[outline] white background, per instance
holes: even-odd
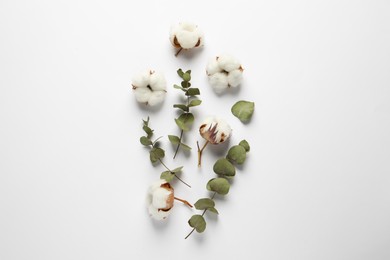
[[[194,259],[371,259],[390,259],[390,15],[389,1],[89,1],[14,1],[0,0],[0,259]],[[149,116],[157,137],[165,136],[162,143],[167,153],[166,163],[171,167],[185,166],[182,178],[193,185],[191,190],[178,182],[173,182],[177,196],[193,202],[208,195],[204,185],[213,176],[212,167],[214,161],[225,154],[228,147],[246,138],[253,147],[245,165],[239,169],[228,196],[216,199],[219,217],[206,213],[208,225],[204,234],[194,233],[189,239],[183,240],[190,230],[186,220],[196,212],[177,202],[168,221],[158,224],[148,217],[144,202],[147,186],[158,177],[163,168],[149,164],[148,152],[138,141],[142,134],[141,119]],[[233,134],[229,144],[206,148],[202,169],[196,168],[196,150],[186,157],[182,152],[173,162],[173,150],[165,135],[179,133],[172,119],[177,115],[172,106],[181,94],[171,86],[180,82],[175,71],[180,67],[193,70],[193,85],[201,88],[203,104],[194,110],[197,121],[185,141],[194,147],[199,138],[197,128],[202,118],[208,115],[223,116],[232,126]],[[218,97],[209,87],[205,73],[206,63],[211,57],[227,52],[240,59],[245,69],[244,82],[239,90]],[[160,109],[146,109],[136,103],[130,85],[133,74],[148,68],[162,71],[168,80],[168,95]],[[177,59],[168,40],[169,26],[180,21],[192,21],[204,30],[206,42],[203,49],[181,54]],[[251,122],[245,126],[230,113],[230,106],[240,98],[256,102],[256,110]]]

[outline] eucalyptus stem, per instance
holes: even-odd
[[[176,149],[173,159],[175,159],[180,147],[182,143],[183,133],[184,135],[184,130],[182,129],[180,133],[179,142]],[[189,102],[190,98],[188,96],[187,98],[187,107],[189,106]],[[188,88],[188,82],[186,82],[187,86]],[[189,113],[189,112],[190,111],[186,112]]]
[[[191,186],[176,175],[176,173],[175,173],[167,167],[163,161],[159,158],[160,159],[158,159],[161,164],[171,173],[173,174],[175,178],[176,178],[184,184],[190,188],[191,188]]]
[[[195,226],[185,238],[186,240],[195,230]],[[201,214],[202,218],[206,212],[208,209],[206,209],[208,208],[204,209],[203,213]],[[214,198],[216,194],[216,192],[214,192],[211,198],[211,199],[215,199]]]

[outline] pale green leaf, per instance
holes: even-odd
[[[168,182],[172,181],[173,177],[174,179],[175,174],[174,174],[169,171],[165,171],[161,173],[160,179],[163,179],[167,181]]]
[[[150,150],[150,159],[152,163],[154,163],[158,161],[158,160],[163,158],[165,156],[165,152],[164,150],[160,148],[155,147]]]
[[[179,128],[183,130],[184,131],[189,131],[192,124],[193,124],[194,120],[194,115],[191,113],[183,113],[185,114],[181,114],[175,121]]]
[[[183,80],[188,82],[189,81],[191,80],[191,76],[190,73],[185,72],[182,76],[182,78]]]
[[[220,176],[231,177],[235,176],[236,172],[235,168],[227,159],[223,158],[217,160],[213,167],[214,172]]]
[[[216,214],[220,214],[219,213],[216,208],[212,207],[213,208],[208,208],[208,211],[212,212]]]
[[[230,185],[227,179],[223,178],[219,177],[221,178],[214,178],[210,180],[207,184],[206,188],[210,191],[212,191],[216,192],[221,195],[225,195],[228,194],[230,187]]]
[[[146,137],[144,136],[143,135],[140,139],[140,143],[145,146],[147,146],[152,145],[152,141]]]
[[[202,102],[202,101],[198,99],[195,99],[191,101],[188,106],[190,107],[199,106]]]
[[[168,138],[170,142],[174,145],[176,145],[180,143],[180,138],[178,136],[172,135],[168,135]]]
[[[246,156],[246,151],[244,147],[240,145],[236,145],[230,148],[226,157],[226,158],[232,162],[239,164],[243,164],[245,162]]]
[[[186,91],[185,95],[190,96],[200,95],[200,92],[198,88],[190,88]]]
[[[182,143],[179,145],[184,149],[188,151],[192,149],[191,147],[186,144]]]
[[[203,216],[199,215],[193,215],[188,222],[191,227],[195,228],[195,229],[198,233],[202,233],[206,228],[206,222]]]
[[[245,152],[248,152],[250,151],[250,147],[249,143],[245,140],[242,140],[239,144],[240,146],[245,147],[243,148],[247,151]]]
[[[179,69],[178,68],[177,73],[182,79],[184,72],[181,70],[183,69]]]
[[[194,205],[196,209],[201,210],[207,209],[209,208],[213,208],[215,206],[215,202],[212,199],[208,198],[202,198],[198,200]]]
[[[255,106],[254,102],[246,101],[242,101],[244,100],[236,102],[233,106],[232,105],[231,111],[233,114],[235,116],[240,119],[244,123],[249,121],[251,118],[254,111]]]
[[[178,173],[182,171],[183,167],[184,166],[179,166],[181,167],[178,167],[172,170],[172,173]]]

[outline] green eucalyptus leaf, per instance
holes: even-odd
[[[194,115],[191,113],[183,113],[185,114],[181,114],[175,121],[179,128],[183,130],[184,131],[189,131],[192,124],[193,124],[194,120]]]
[[[174,104],[173,106],[174,108],[178,108],[186,112],[188,112],[189,109],[188,106],[187,106],[183,104]]]
[[[171,171],[165,171],[161,173],[160,179],[163,179],[167,181],[168,182],[172,181],[175,175],[176,174],[169,172]]]
[[[214,172],[220,176],[231,177],[235,176],[236,172],[234,165],[228,160],[224,158],[222,158],[217,160],[213,167]]]
[[[153,134],[153,130],[146,125],[145,126],[144,124],[143,129],[147,135],[148,138],[150,139],[150,138]]]
[[[174,173],[178,173],[182,171],[183,167],[184,166],[179,166],[181,167],[178,167],[172,170],[171,172]]]
[[[251,118],[254,111],[255,106],[254,102],[246,101],[245,101],[242,100],[237,102],[232,106],[231,111],[233,114],[235,116],[243,122],[248,122]]]
[[[177,74],[181,77],[183,77],[184,72],[183,72],[181,68],[177,70]]]
[[[142,120],[144,125],[147,126],[148,126],[149,120],[150,119],[148,116],[146,120]]]
[[[140,139],[140,143],[145,146],[149,146],[152,145],[152,141],[148,138],[144,136],[143,135]]]
[[[239,144],[240,146],[245,147],[243,148],[247,151],[245,152],[248,152],[250,151],[250,147],[249,143],[245,140],[242,140]]]
[[[210,180],[207,184],[206,188],[210,191],[213,191],[221,195],[224,195],[228,194],[230,188],[230,184],[227,180],[227,179],[219,177],[220,178],[214,178]]]
[[[182,143],[180,144],[182,148],[188,151],[192,149],[191,147],[186,144]]]
[[[195,228],[195,229],[198,233],[202,233],[206,228],[206,222],[203,216],[196,214],[198,215],[193,215],[188,222],[191,227]]]
[[[179,89],[183,91],[186,91],[184,88],[175,84],[173,87],[177,89]]]
[[[212,199],[208,198],[202,198],[198,200],[194,205],[196,209],[201,210],[207,209],[209,208],[213,208],[215,206],[215,202]]]
[[[152,163],[154,163],[158,161],[158,160],[163,158],[165,155],[165,151],[163,149],[156,147],[155,147],[150,150],[150,159]]]
[[[243,164],[245,162],[246,156],[246,150],[243,146],[239,145],[236,145],[230,148],[226,157],[226,158],[232,162],[239,164]]]
[[[178,136],[172,135],[168,135],[168,138],[170,142],[174,145],[176,145],[180,143],[180,138]]]
[[[212,212],[216,214],[220,214],[219,213],[216,208],[212,207],[207,209],[209,210],[208,211]]]
[[[191,84],[189,83],[191,82],[183,81],[181,83],[182,88],[183,86],[183,91],[187,91],[187,88],[189,88]]]
[[[191,74],[191,70],[187,70],[186,73]]]
[[[188,82],[189,81],[191,80],[191,76],[190,73],[185,72],[182,77],[183,80]]]
[[[202,100],[196,99],[194,100],[192,100],[189,104],[188,106],[190,107],[199,106],[202,102]]]
[[[190,88],[186,91],[185,95],[188,96],[193,96],[200,95],[200,90],[197,88]]]

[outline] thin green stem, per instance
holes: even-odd
[[[180,146],[182,142],[181,141],[183,136],[184,130],[181,130],[179,141],[179,142],[176,149],[173,159],[175,159],[176,156],[178,152]]]

